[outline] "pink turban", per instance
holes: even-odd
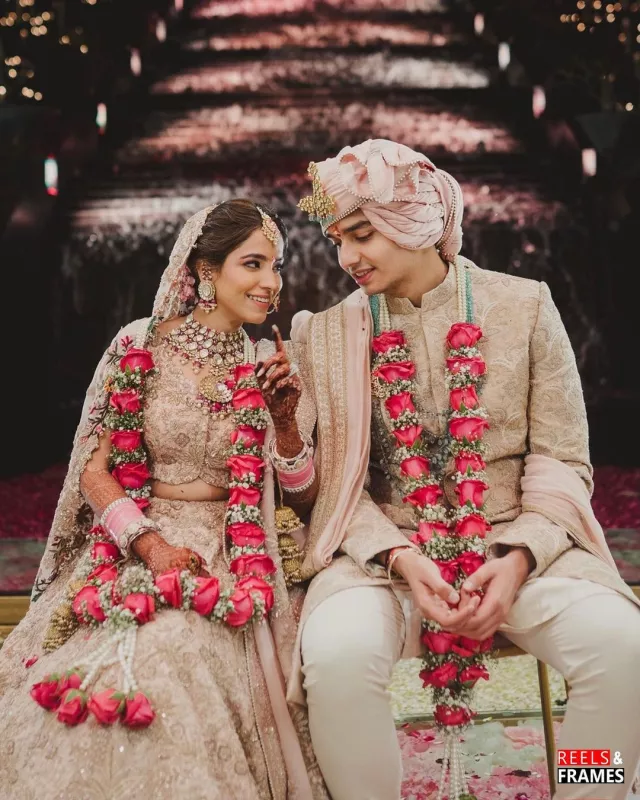
[[[343,148],[336,157],[309,166],[309,173],[313,180],[313,195],[300,201],[299,207],[308,212],[311,218],[320,222],[324,233],[333,224],[359,209],[363,212],[374,228],[401,247],[408,249],[421,249],[436,245],[441,254],[452,258],[460,252],[462,241],[462,227],[463,199],[459,184],[447,173],[439,169],[425,156],[403,145],[385,139],[373,139],[356,146]]]

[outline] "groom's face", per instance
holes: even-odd
[[[327,229],[327,237],[336,245],[340,266],[351,276],[367,295],[383,293],[391,295],[398,294],[407,276],[413,269],[414,256],[412,252],[400,247],[376,230],[361,211],[357,211]]]

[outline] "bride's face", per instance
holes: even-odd
[[[252,232],[242,244],[228,255],[220,270],[212,276],[216,291],[217,312],[233,323],[239,325],[244,323],[259,324],[265,321],[269,307],[282,286],[281,274],[283,254],[282,243],[277,249],[259,229]]]

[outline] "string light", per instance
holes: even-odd
[[[503,42],[498,45],[498,63],[501,70],[506,70],[510,63],[511,59],[511,54],[510,47],[508,43]]]
[[[633,103],[629,102],[625,105],[625,109],[628,111],[632,111],[634,107]]]
[[[597,169],[597,157],[596,150],[592,148],[586,148],[582,150],[582,170],[584,175],[588,177],[592,177],[596,175]]]
[[[130,66],[132,74],[136,76],[140,76],[142,69],[142,65],[140,53],[137,48],[132,48],[130,58]]]
[[[540,86],[533,86],[532,103],[532,109],[534,117],[539,118],[544,112],[546,108],[546,94],[544,88]]]
[[[104,134],[107,124],[107,106],[103,103],[99,103],[97,107],[96,119],[96,123],[99,129],[100,134]]]
[[[54,156],[50,155],[45,161],[44,166],[44,180],[45,186],[49,195],[54,196],[58,196],[58,179],[59,175],[57,162]]]
[[[167,37],[167,28],[166,23],[163,19],[159,19],[156,24],[156,37],[159,42],[164,42]]]
[[[484,14],[480,13],[477,13],[474,18],[474,31],[476,35],[480,36],[484,33],[485,25],[485,21]]]

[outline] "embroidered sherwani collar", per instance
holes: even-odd
[[[407,315],[414,315],[423,314],[434,310],[443,305],[456,296],[457,289],[455,271],[449,266],[446,276],[442,283],[437,286],[433,289],[423,294],[420,308],[414,306],[409,298],[403,298],[387,296],[387,303],[390,314]]]

